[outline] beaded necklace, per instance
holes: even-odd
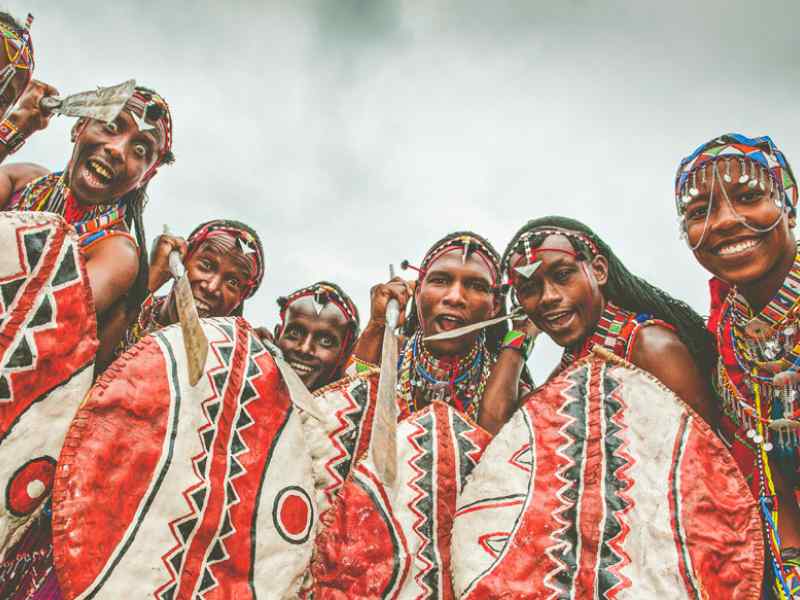
[[[66,184],[64,172],[55,172],[34,180],[25,186],[11,204],[10,208],[21,211],[44,211],[59,214],[74,227],[80,238],[80,247],[85,247],[102,237],[115,226],[123,222],[126,214],[126,204],[123,198],[112,204],[93,205],[88,207],[80,205]]]
[[[425,347],[420,329],[413,337],[406,340],[398,362],[398,382],[397,386],[398,398],[402,418],[417,411],[419,398],[428,403],[434,398],[451,403],[454,407],[474,420],[478,418],[479,404],[495,359],[485,346],[485,337],[482,333],[467,355],[459,359],[437,359]],[[449,390],[449,399],[445,396]]]
[[[734,426],[734,441],[752,453],[753,483],[758,500],[776,589],[784,591],[790,597],[781,559],[781,545],[778,533],[778,503],[772,473],[771,459],[793,460],[795,466],[799,446],[800,412],[797,407],[798,390],[796,386],[775,386],[772,380],[776,372],[797,368],[800,363],[800,328],[797,323],[800,306],[800,253],[798,253],[790,271],[780,289],[763,310],[754,315],[748,303],[735,288],[731,289],[721,307],[721,317],[717,325],[717,338],[720,351],[716,380],[724,414]]]

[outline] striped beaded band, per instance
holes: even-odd
[[[526,362],[534,345],[534,339],[522,331],[514,330],[510,330],[505,335],[501,345],[501,349],[508,348],[518,351]]]

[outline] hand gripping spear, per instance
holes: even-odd
[[[184,348],[187,356],[187,365],[190,385],[195,386],[204,372],[208,351],[208,340],[201,325],[187,275],[179,251],[172,250],[169,255],[169,265],[170,271],[176,282],[174,286],[175,300],[183,335]],[[168,228],[165,224],[163,233],[168,234]]]
[[[136,82],[133,78],[118,85],[106,87],[99,87],[95,90],[73,94],[63,98],[51,96],[44,97],[39,101],[42,109],[67,116],[91,118],[109,123],[115,120],[135,91]]]

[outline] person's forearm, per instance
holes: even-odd
[[[494,436],[511,417],[518,407],[519,399],[519,383],[524,364],[523,355],[518,351],[510,348],[506,348],[501,351],[488,380],[481,403],[478,424]]]
[[[370,320],[367,326],[361,334],[354,348],[353,353],[354,357],[362,361],[376,365],[380,365],[382,350],[383,335],[385,327]]]

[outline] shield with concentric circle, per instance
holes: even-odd
[[[26,587],[23,565],[49,563],[49,539],[36,540],[35,544],[26,539],[26,531],[45,507],[53,485],[56,463],[68,426],[91,382],[97,345],[95,312],[87,276],[80,256],[77,235],[59,216],[48,213],[2,212],[0,216],[0,316],[0,597]],[[39,574],[28,579],[39,579]]]
[[[294,598],[310,558],[317,516],[310,462],[300,419],[271,356],[243,319],[203,319],[203,326],[210,345],[205,373],[195,388],[188,383],[187,365],[180,326],[170,326],[147,337],[116,361],[95,384],[71,425],[57,469],[53,500],[53,531],[56,568],[65,598],[153,598],[167,600],[182,598]]]

